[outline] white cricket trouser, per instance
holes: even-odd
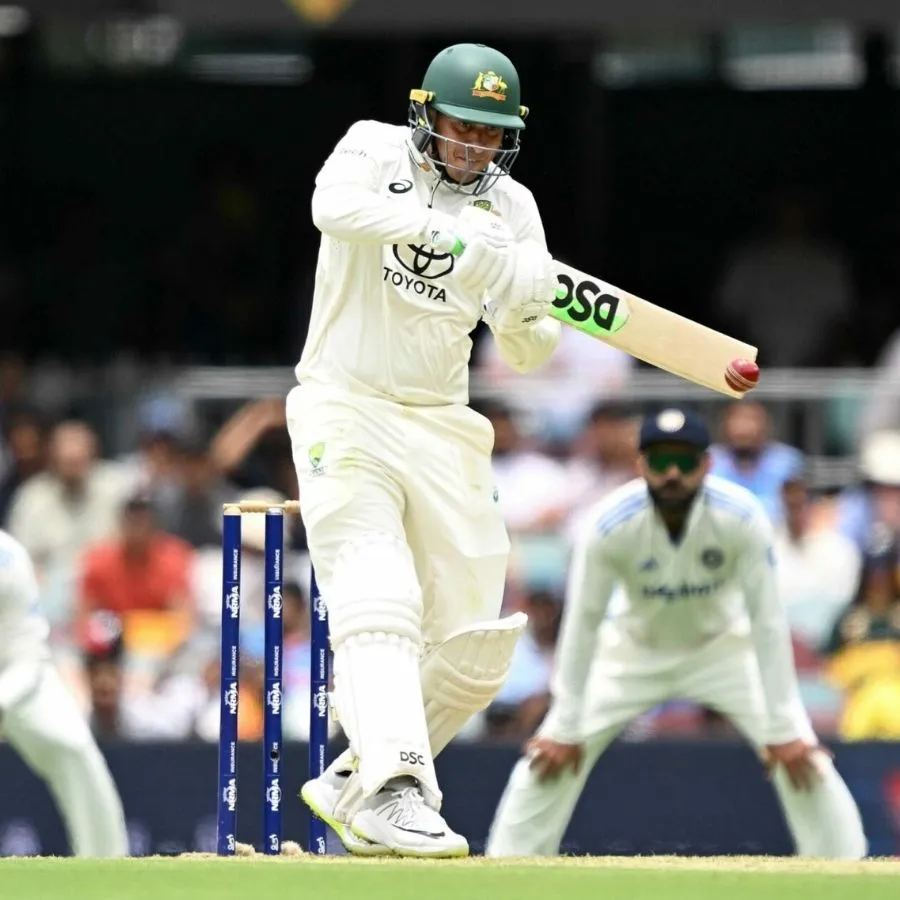
[[[760,752],[764,746],[765,704],[757,662],[749,638],[725,635],[701,652],[657,672],[630,670],[624,659],[596,660],[588,693],[587,733],[582,766],[577,775],[568,770],[550,781],[539,782],[523,757],[513,769],[492,824],[486,851],[487,856],[535,856],[556,855],[580,795],[594,765],[611,742],[637,716],[671,699],[689,700],[722,713]],[[799,856],[858,859],[866,855],[867,846],[857,805],[830,760],[821,753],[817,758],[822,778],[810,793],[793,789],[784,771],[777,769],[773,783]],[[797,736],[811,741],[815,738],[807,713],[799,703],[795,712]]]
[[[465,406],[411,407],[306,383],[291,390],[285,405],[299,485],[299,497],[312,561],[329,615],[329,631],[334,654],[332,703],[356,759],[363,796],[372,797],[391,779],[401,776],[415,777],[429,805],[438,810],[442,799],[434,769],[419,668],[422,653],[460,628],[499,618],[510,542],[494,495],[491,459],[493,429],[486,419]]]
[[[491,457],[494,435],[489,421],[466,406],[410,407],[315,384],[305,384],[290,391],[285,406],[300,489],[300,500],[311,556],[320,589],[327,598],[336,557],[347,542],[375,533],[394,536],[410,548],[423,601],[422,633],[426,643],[438,643],[457,628],[498,618],[501,608],[510,542],[495,498]],[[397,573],[398,586],[408,582],[407,573]]]
[[[75,700],[53,665],[48,660],[11,663],[0,671],[0,682],[7,688],[0,697],[0,731],[33,771],[44,780],[55,801],[66,829],[73,854],[80,857],[119,857],[128,855],[129,849],[124,815],[119,795],[105,761]]]

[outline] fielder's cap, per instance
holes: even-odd
[[[676,408],[669,408],[648,416],[643,420],[640,431],[639,446],[642,451],[652,444],[673,442],[687,444],[704,452],[710,445],[710,434],[705,421],[698,415],[689,411]]]

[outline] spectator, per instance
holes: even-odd
[[[74,580],[81,552],[91,543],[108,538],[115,533],[122,502],[125,497],[126,483],[118,464],[97,459],[98,444],[96,435],[83,421],[67,421],[55,426],[48,440],[48,469],[28,479],[13,495],[8,516],[8,529],[30,552],[42,583],[43,603],[52,624],[56,625],[70,616]]]
[[[852,280],[849,265],[840,249],[822,238],[819,232],[819,203],[804,190],[790,189],[776,192],[771,199],[765,233],[738,247],[727,262],[715,299],[721,326],[727,331],[763,348],[764,364],[773,367],[795,367],[825,365],[833,361],[836,349],[842,344],[843,328],[853,308]]]
[[[637,442],[638,420],[633,411],[626,404],[611,402],[599,402],[590,412],[585,425],[574,441],[572,456],[566,467],[570,503],[566,530],[571,536],[575,533],[583,516],[608,493],[635,477],[637,470]]]
[[[806,479],[801,471],[787,477],[782,489],[784,520],[777,531],[775,545],[779,593],[785,603],[793,636],[809,650],[817,654],[825,648],[837,620],[852,600],[857,588],[860,573],[861,557],[857,546],[828,522],[813,528],[811,521],[812,505]]]
[[[85,553],[80,571],[78,606],[82,619],[97,610],[107,610],[122,616],[126,622],[128,613],[141,610],[174,611],[191,616],[195,606],[190,584],[193,550],[187,543],[158,529],[151,501],[143,497],[132,497],[122,509],[119,536],[92,545]]]
[[[853,541],[861,550],[865,549],[873,528],[882,523],[895,531],[900,531],[900,431],[874,432],[863,439],[860,456],[861,484],[842,492],[837,502],[837,518],[839,530]]]
[[[89,725],[97,740],[147,740],[183,737],[173,726],[176,722],[167,708],[150,698],[135,697],[127,688],[125,657],[125,645],[122,622],[116,615],[105,612],[91,614],[85,621],[82,632],[83,656],[87,684]]]
[[[840,722],[840,736],[846,740],[900,739],[900,548],[896,534],[883,525],[873,530],[865,555],[859,591],[854,601],[835,626],[828,648],[831,657],[828,669],[830,677],[845,693],[845,703]]]
[[[521,740],[532,734],[548,709],[551,673],[563,602],[561,587],[534,583],[526,586],[521,607],[529,617],[528,627],[518,642],[507,679],[484,716],[485,736],[494,740]]]
[[[223,504],[238,497],[238,490],[220,475],[204,442],[192,438],[182,440],[177,447],[177,460],[178,474],[174,489],[158,502],[161,524],[167,532],[181,538],[196,548],[219,547],[221,543],[221,520]]]
[[[788,477],[782,489],[785,520],[776,532],[775,551],[777,561],[776,576],[780,596],[786,607],[793,642],[795,662],[803,701],[820,733],[834,733],[841,702],[840,694],[828,680],[824,671],[822,654],[838,618],[852,600],[858,585],[861,557],[854,543],[841,534],[831,522],[814,523],[812,514],[813,506],[803,472]]]
[[[240,407],[220,428],[210,443],[212,461],[219,472],[245,487],[270,483],[274,474],[271,470],[268,442],[273,434],[282,437],[286,434],[286,417],[283,399],[262,399],[248,402]]]
[[[188,413],[181,402],[172,398],[163,396],[153,398],[143,404],[138,415],[138,447],[136,452],[125,457],[122,462],[129,479],[129,492],[147,494],[158,504],[165,504],[175,491],[178,478],[178,443],[190,433],[191,427]]]
[[[553,459],[530,448],[519,432],[512,409],[503,402],[491,400],[472,404],[473,408],[489,419],[495,431],[495,438],[492,462],[498,501],[507,527],[511,533],[532,533],[554,529],[565,515],[567,498],[567,479],[564,467]]]
[[[3,431],[7,454],[7,462],[0,477],[0,526],[5,526],[13,496],[27,479],[44,471],[46,460],[46,436],[43,424],[36,412],[26,408],[9,410],[3,417]]]
[[[775,524],[783,520],[782,487],[787,477],[803,468],[803,457],[800,451],[790,446],[772,439],[770,415],[762,404],[745,399],[727,406],[721,424],[721,441],[710,448],[711,474],[722,477],[751,491],[760,501]]]

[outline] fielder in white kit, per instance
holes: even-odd
[[[73,855],[81,857],[119,857],[128,855],[128,840],[121,801],[105,761],[76,702],[53,665],[47,643],[48,625],[38,606],[38,586],[34,568],[25,548],[4,531],[0,531],[0,734],[17,751],[36,775],[43,779],[55,801],[65,827]],[[0,771],[0,796],[4,774]]]
[[[349,748],[322,776],[303,785],[302,797],[354,853],[442,857],[468,854],[468,843],[444,822],[433,759],[475,713],[488,705],[506,677],[516,642],[527,620],[522,613],[499,620],[509,547],[491,476],[491,423],[467,406],[471,333],[481,319],[488,323],[503,359],[523,373],[545,362],[559,341],[560,324],[546,317],[557,284],[533,195],[510,176],[525,118],[516,70],[506,55],[480,44],[460,44],[438,53],[410,98],[408,127],[363,120],[352,125],[320,169],[312,201],[313,220],[322,233],[310,328],[286,408],[312,562],[328,612],[334,660],[333,708],[348,738]],[[459,259],[448,252],[458,237],[467,247]]]
[[[513,770],[490,829],[486,856],[555,855],[587,778],[600,755],[632,719],[670,699],[682,698],[719,711],[757,748],[770,774],[799,856],[856,859],[866,856],[867,847],[858,808],[825,749],[820,748],[799,695],[786,614],[776,592],[771,527],[759,502],[745,489],[707,474],[709,436],[705,422],[694,414],[673,409],[644,420],[641,431],[641,476],[602,500],[582,533],[574,553],[548,715]]]

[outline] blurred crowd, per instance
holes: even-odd
[[[0,362],[0,525],[26,544],[37,567],[55,656],[100,738],[131,740],[217,739],[222,503],[239,498],[277,502],[298,495],[282,398],[246,402],[212,425],[188,404],[165,394],[140,401],[134,445],[127,453],[110,453],[89,418],[57,408],[51,416],[29,397],[27,373]],[[888,421],[859,435],[857,484],[825,494],[813,488],[803,453],[776,434],[770,409],[749,399],[723,406],[713,425],[712,472],[750,489],[761,500],[777,531],[778,580],[790,621],[803,694],[819,732],[849,740],[900,739],[900,430]],[[525,609],[531,621],[518,648],[509,679],[490,708],[471,722],[460,739],[516,742],[530,733],[546,712],[572,538],[591,506],[635,474],[637,424],[644,409],[627,401],[631,359],[597,345],[593,357],[574,362],[566,353],[558,355],[570,368],[550,373],[565,389],[545,404],[536,393],[526,409],[513,405],[502,392],[505,375],[485,349],[476,362],[480,375],[498,389],[494,399],[473,402],[495,428],[494,468],[498,495],[513,544],[504,609]],[[307,736],[309,700],[309,563],[301,520],[291,518],[284,590],[286,737],[301,740]],[[245,740],[260,738],[262,728],[263,578],[263,515],[244,516],[240,734]],[[729,727],[713,711],[673,702],[642,717],[626,732],[627,739],[729,734]]]

